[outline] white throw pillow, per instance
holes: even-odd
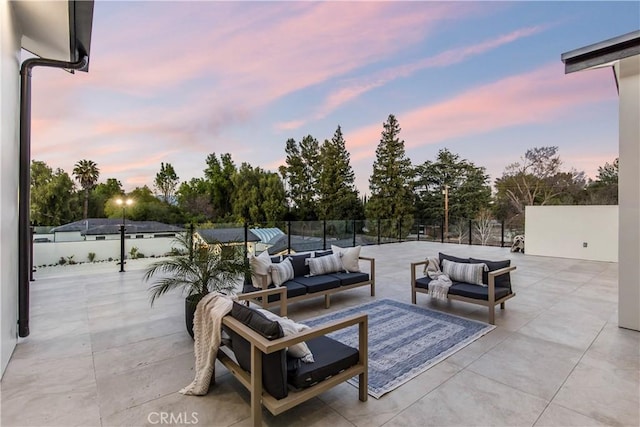
[[[294,269],[292,264],[289,258],[288,258],[279,263],[271,263],[271,274],[273,282],[276,286],[282,286],[282,284],[294,278]]]
[[[334,253],[334,254],[318,257],[310,258],[306,259],[310,269],[310,275],[313,276],[333,273],[342,271],[342,264],[341,259],[339,255]]]
[[[461,282],[483,286],[487,286],[482,280],[483,271],[488,267],[483,263],[477,263],[473,264],[469,263],[457,263],[445,259],[442,261],[443,269],[443,273],[447,275],[453,281]]]
[[[343,248],[333,245],[332,244],[331,248],[334,254],[338,254],[341,258],[342,265],[345,271],[350,272],[360,272],[359,261],[361,246],[357,246],[352,248]]]
[[[255,274],[264,275],[267,277],[267,286],[272,284],[272,280],[270,272],[272,264],[271,258],[267,251],[263,251],[259,256],[251,255],[250,258],[250,264],[252,275],[252,282],[253,286],[258,288],[262,288],[261,279]]]
[[[286,317],[281,317],[265,309],[257,309],[266,317],[272,321],[277,321],[281,327],[285,336],[290,336],[311,328],[306,325],[297,323],[294,321]],[[292,357],[301,359],[305,363],[314,363],[313,355],[305,342],[301,342],[287,348],[287,351]]]

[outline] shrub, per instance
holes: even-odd
[[[134,246],[130,249],[129,253],[131,257],[131,259],[136,259],[138,256],[138,248]]]
[[[61,256],[58,262],[59,265],[65,265],[67,263],[67,259]]]
[[[145,254],[138,252],[137,254],[137,258],[145,258]]]
[[[94,262],[96,257],[96,254],[93,252],[89,252],[87,257],[89,261],[90,262]]]

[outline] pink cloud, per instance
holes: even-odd
[[[472,139],[474,135],[514,126],[551,122],[570,116],[587,105],[617,98],[610,71],[606,69],[568,75],[563,74],[562,64],[551,64],[527,73],[509,77],[468,91],[439,103],[396,114],[402,128],[401,137],[405,142],[407,148],[439,143],[451,139],[465,137]],[[380,138],[381,124],[373,124],[346,134],[345,138],[354,159],[372,158]]]
[[[522,38],[536,34],[544,30],[546,26],[534,26],[520,29],[512,32],[474,45],[451,49],[431,57],[426,58],[416,62],[382,70],[364,78],[356,79],[346,82],[346,85],[330,94],[316,112],[312,118],[296,120],[289,122],[292,126],[296,125],[301,126],[310,121],[323,118],[344,104],[372,90],[385,85],[390,82],[400,78],[405,78],[419,71],[430,68],[450,66],[464,61],[473,56],[481,54]]]

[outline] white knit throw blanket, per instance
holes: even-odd
[[[221,341],[221,330],[222,318],[232,310],[233,301],[228,296],[218,293],[209,293],[198,304],[195,312],[193,330],[194,330],[195,378],[192,383],[180,390],[180,393],[187,395],[203,395],[207,394],[211,382],[214,377],[215,362],[217,354]]]
[[[447,299],[448,290],[452,284],[452,282],[448,275],[447,275],[440,270],[439,263],[439,259],[435,257],[429,257],[425,272],[428,277],[432,279],[428,285],[428,292],[430,296],[443,300]]]

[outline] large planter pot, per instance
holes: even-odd
[[[202,295],[191,295],[185,298],[185,317],[186,327],[187,331],[192,338],[194,338],[193,325],[194,318],[196,309],[198,302],[202,299]]]

